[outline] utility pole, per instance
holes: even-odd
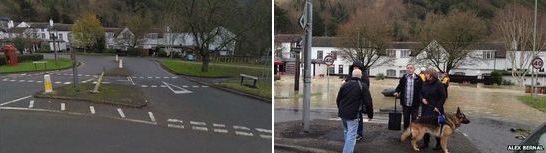
[[[306,21],[304,31],[305,29],[304,50],[304,61],[305,59],[304,68],[304,90],[303,95],[304,93],[303,106],[303,114],[304,132],[309,132],[310,127],[310,108],[311,76],[310,72],[311,58],[312,36],[312,0],[306,0],[305,8]]]
[[[535,55],[539,55],[537,53],[536,43],[536,39],[537,23],[537,0],[535,0],[535,4],[534,21],[533,38],[533,48],[532,55],[533,53],[533,58],[535,58]],[[531,96],[534,96],[535,94],[535,75],[535,70],[536,69],[532,68],[531,63],[529,66],[531,69]]]

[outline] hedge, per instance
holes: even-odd
[[[45,57],[41,54],[28,54],[26,55],[19,55],[17,56],[18,60],[19,63],[27,61],[37,61],[45,59],[43,58]],[[6,57],[4,55],[0,55],[0,65],[6,65]]]

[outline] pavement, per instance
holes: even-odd
[[[32,149],[49,148],[41,152],[225,152],[270,152],[272,140],[271,135],[271,104],[266,102],[231,93],[191,81],[183,77],[174,75],[164,70],[152,58],[122,57],[124,61],[124,67],[132,73],[130,77],[109,77],[105,79],[104,83],[124,84],[137,86],[145,95],[148,105],[143,108],[132,108],[68,100],[45,99],[33,98],[32,94],[43,90],[43,73],[32,73],[0,75],[0,134],[0,152],[36,152]],[[78,56],[82,64],[78,69],[79,82],[95,82],[100,72],[117,66],[112,56]],[[71,70],[49,72],[54,86],[73,84]],[[156,144],[156,151],[153,147],[141,149],[152,144]],[[40,143],[34,140],[48,140],[49,143]],[[124,145],[113,140],[131,142]],[[92,147],[81,147],[86,144],[93,145]],[[50,147],[50,144],[64,147]],[[245,144],[244,151],[239,145]],[[29,147],[16,147],[25,144]],[[70,135],[62,135],[63,132]]]
[[[278,123],[275,124],[275,152],[285,153],[292,152],[341,152],[344,142],[343,135],[343,131],[340,120],[312,120],[309,133],[303,132],[301,122],[297,121]],[[406,152],[413,152],[409,139],[400,143],[400,137],[401,131],[396,131],[388,130],[386,124],[369,122],[364,124],[364,131],[363,141],[357,143],[355,147],[355,152],[383,152],[387,153]],[[478,148],[469,141],[465,136],[460,133],[455,133],[449,140],[448,148],[451,153],[462,153],[479,152]],[[441,152],[428,148],[420,151],[424,153],[435,152]],[[434,146],[435,141],[429,145]]]
[[[343,142],[341,122],[337,116],[337,109],[311,109],[310,114],[312,122],[311,127],[311,132],[306,134],[302,132],[301,121],[301,110],[290,108],[275,108],[275,152],[283,153],[296,152],[340,152]],[[482,117],[469,117],[471,123],[463,125],[459,128],[453,138],[449,140],[449,152],[471,152],[494,153],[510,153],[506,149],[508,145],[518,145],[522,140],[515,138],[520,134],[509,131],[512,129],[525,129],[532,130],[537,127],[533,124],[522,124]],[[401,143],[397,141],[402,131],[395,131],[387,130],[388,114],[382,111],[374,113],[374,119],[365,123],[365,133],[364,142],[357,144],[357,151],[362,152],[411,152],[411,148],[408,141]],[[431,150],[427,152],[435,152]]]

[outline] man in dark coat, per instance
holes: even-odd
[[[444,114],[444,106],[446,99],[446,95],[444,87],[438,78],[438,75],[435,69],[429,68],[424,72],[426,80],[423,85],[421,92],[422,101],[423,105],[422,109],[421,116],[427,117],[431,117],[436,119],[440,114]],[[430,134],[425,134],[424,139],[424,144],[422,148],[427,148],[430,140]],[[441,149],[440,142],[440,138],[436,136],[436,142],[437,140],[436,147],[433,149],[437,150]]]
[[[403,126],[405,130],[409,125],[409,123],[415,121],[418,115],[419,106],[421,105],[420,93],[422,85],[422,81],[419,76],[414,73],[415,68],[411,63],[406,66],[406,73],[400,78],[399,83],[395,90],[395,96],[400,98],[400,105],[402,106],[403,114]]]
[[[356,142],[358,123],[360,116],[361,112],[366,112],[369,119],[373,119],[373,105],[371,95],[368,88],[366,84],[362,83],[361,78],[362,72],[358,69],[354,69],[352,75],[353,77],[348,81],[343,84],[340,89],[337,96],[336,102],[338,109],[338,115],[342,120],[344,128],[344,134],[345,142],[343,152],[352,153]],[[363,107],[366,110],[362,110]]]
[[[357,69],[361,70],[362,74],[361,80],[369,89],[370,83],[369,78],[367,74],[367,70],[363,69],[364,67],[364,66],[361,62],[357,61],[356,62],[352,62],[354,63],[349,67],[349,73],[345,81],[347,82],[352,78],[352,74],[353,70]],[[359,115],[360,121],[359,119],[359,124],[357,134],[358,134],[357,141],[358,141],[362,140],[363,136],[363,122],[362,113],[364,113],[365,112],[361,112]]]

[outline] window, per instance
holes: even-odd
[[[64,40],[63,38],[64,38],[62,33],[59,33],[59,38],[57,39]]]
[[[387,56],[390,57],[396,57],[396,50],[386,50]]]
[[[338,72],[338,74],[343,74],[343,65],[339,65]]]
[[[495,57],[495,51],[483,51],[482,54],[482,58],[485,59],[494,59]]]
[[[42,39],[46,39],[45,33],[42,33],[41,37],[42,35]]]
[[[411,51],[409,50],[402,50],[401,53],[401,58],[409,58],[411,53]]]
[[[317,58],[315,59],[323,59],[323,52],[324,51],[320,50],[318,51],[317,52]]]
[[[387,71],[387,77],[395,77],[396,75],[396,70],[390,69],[388,70]]]
[[[399,76],[402,77],[405,73],[406,75],[406,70],[400,70],[400,72]]]
[[[330,67],[328,67],[328,74],[334,74],[335,70],[333,69],[336,67],[332,66]]]

